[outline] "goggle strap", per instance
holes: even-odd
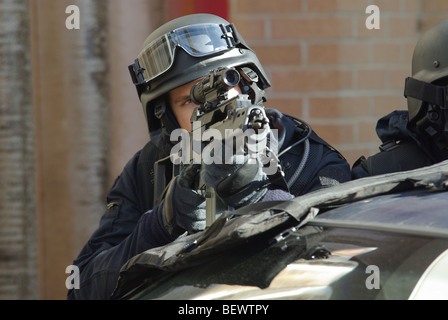
[[[235,47],[238,44],[240,44],[240,39],[238,37],[238,33],[237,33],[235,25],[232,23],[227,26],[231,29],[233,35],[234,43]]]
[[[228,49],[229,48],[235,47],[235,46],[238,42],[238,38],[237,40],[236,35],[235,29],[233,24],[228,24],[230,25],[225,26],[222,24],[219,25],[221,29],[223,34],[221,37],[222,38],[226,41]]]
[[[135,58],[135,63],[128,66],[129,71],[133,82],[135,85],[139,85],[144,83],[146,82],[143,74],[145,69],[141,67],[138,57],[136,60]]]

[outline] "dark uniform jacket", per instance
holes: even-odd
[[[423,136],[416,133],[408,128],[408,111],[394,111],[378,121],[376,129],[378,137],[382,140],[382,144],[380,147],[380,152],[368,158],[362,157],[355,162],[352,169],[352,179],[389,173],[411,170],[431,165],[446,159],[446,155],[431,144],[431,141],[426,140]]]
[[[109,192],[107,198],[107,208],[98,227],[73,263],[80,268],[80,289],[71,289],[68,293],[68,299],[108,299],[115,287],[120,269],[130,258],[148,249],[164,245],[175,240],[163,228],[157,212],[157,204],[153,208],[154,180],[154,162],[167,156],[173,145],[165,142],[162,133],[153,133],[151,139],[142,150],[138,151],[127,164]],[[350,180],[350,167],[344,158],[335,150],[312,132],[307,143],[301,143],[292,148],[280,157],[280,162],[285,174],[285,180],[289,182],[290,193],[273,188],[267,193],[262,201],[271,200],[286,200],[299,195]],[[303,137],[305,130],[297,121],[272,109],[266,109],[272,128],[278,129],[280,152]]]

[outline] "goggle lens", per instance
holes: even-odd
[[[159,76],[169,70],[174,61],[176,47],[180,47],[193,57],[201,57],[210,55],[225,51],[235,46],[237,41],[233,25],[226,26],[214,24],[197,24],[177,29],[156,39],[147,46],[141,52],[133,65],[129,66],[130,70],[134,72],[134,83],[139,84],[147,82]]]

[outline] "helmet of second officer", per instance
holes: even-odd
[[[412,64],[412,77],[406,78],[405,91],[405,95],[407,99],[409,115],[409,124],[411,128],[416,128],[418,132],[428,136],[441,149],[445,149],[448,145],[448,104],[447,100],[448,70],[448,20],[444,20],[425,32],[417,43],[413,53]]]

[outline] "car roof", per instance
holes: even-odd
[[[319,226],[352,228],[393,232],[436,237],[448,238],[448,192],[437,190],[416,189],[414,190],[390,194],[382,195],[348,204],[331,210],[318,216],[309,223],[310,225]]]
[[[413,234],[448,239],[448,219],[444,216],[448,215],[448,160],[432,166],[415,170],[359,179],[317,191],[279,203],[260,203],[232,212],[237,215],[235,226],[241,230],[235,233],[239,236],[245,232],[249,238],[257,234],[257,228],[265,223],[272,223],[269,219],[269,213],[276,212],[270,217],[282,217],[286,215],[299,230],[301,226],[334,227],[351,228]],[[138,278],[150,270],[168,270],[172,272],[198,262],[198,258],[205,256],[207,260],[213,254],[220,254],[215,245],[223,247],[228,243],[230,249],[236,240],[231,237],[232,224],[227,222],[224,214],[207,230],[175,241],[163,247],[151,249],[131,259],[122,269],[115,297],[119,297],[130,290],[132,283],[142,283]],[[249,217],[266,216],[265,221],[258,219],[256,224],[250,224],[248,229],[242,228]],[[267,228],[260,228],[260,232],[272,231]],[[282,224],[274,224],[277,231],[286,229],[277,229]]]

